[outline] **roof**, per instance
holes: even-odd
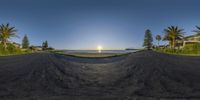
[[[196,35],[192,35],[184,37],[184,39],[186,39],[194,37],[200,36],[200,34],[194,34]]]

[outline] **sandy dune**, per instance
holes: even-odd
[[[200,100],[200,57],[191,57],[177,56],[157,53],[150,51],[146,51],[144,52],[139,52],[124,56],[109,58],[94,59],[92,58],[82,58],[58,55],[49,53],[42,53],[26,55],[15,56],[9,57],[0,57],[0,100],[163,100],[174,99],[185,100],[189,99],[193,100]]]

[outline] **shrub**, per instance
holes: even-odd
[[[7,43],[7,49],[4,49],[2,44],[0,44],[0,55],[9,55],[18,54],[22,53],[21,49],[14,46],[14,45],[9,43],[8,45]]]
[[[193,54],[200,54],[200,43],[197,43],[193,44],[188,44],[184,46],[183,51],[184,53]]]
[[[176,53],[177,54],[182,53],[182,49],[177,49],[165,48],[158,48],[155,50],[159,52],[170,53]]]
[[[193,55],[199,55],[200,53],[200,43],[196,43],[192,44],[188,44],[184,46],[185,47],[181,49],[177,49],[165,48],[157,48],[156,51],[161,52],[173,54],[182,54],[186,55],[184,54],[188,55],[186,54]]]

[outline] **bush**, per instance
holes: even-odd
[[[20,48],[16,48],[14,45],[9,43],[8,45],[7,43],[7,47],[8,48],[4,49],[2,44],[0,44],[0,55],[10,55],[23,53],[22,52]]]
[[[183,49],[183,53],[192,54],[200,54],[200,43],[197,43],[193,44],[189,44],[185,45]]]
[[[170,53],[176,53],[177,54],[182,53],[182,49],[178,49],[166,48],[158,48],[155,50],[159,52]]]
[[[156,51],[165,53],[176,54],[181,54],[186,55],[184,54],[189,55],[187,54],[192,55],[199,55],[200,53],[200,43],[196,43],[194,44],[188,44],[183,47],[185,48],[179,49],[165,48],[157,48]]]

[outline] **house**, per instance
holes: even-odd
[[[181,39],[182,40],[177,40],[175,46],[175,48],[178,48],[176,49],[181,48],[182,48],[186,45],[189,44],[200,43],[200,34],[197,34],[193,35],[187,36]]]
[[[7,44],[11,44],[15,46],[16,48],[20,48],[21,46],[21,44],[14,42],[8,41]],[[3,42],[1,41],[0,41],[1,44]]]
[[[200,34],[197,34],[189,36],[183,38],[183,47],[187,44],[189,44],[200,43]]]
[[[31,46],[29,47],[31,50],[38,51],[42,51],[43,50],[42,46]]]
[[[15,42],[11,43],[17,48],[20,48],[21,44]]]

